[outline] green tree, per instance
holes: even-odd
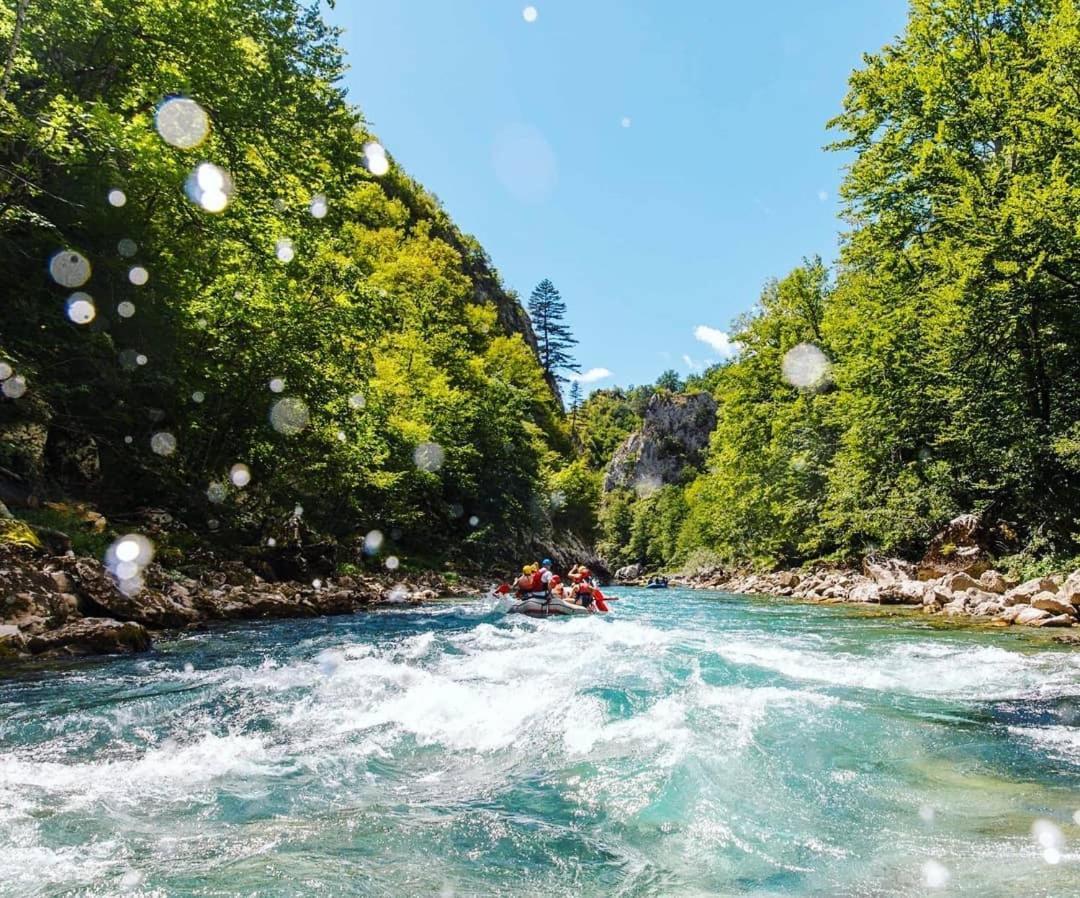
[[[659,376],[655,384],[657,390],[664,389],[673,392],[680,392],[684,386],[683,382],[676,371],[672,369],[668,369]]]
[[[562,371],[576,372],[581,370],[569,352],[578,342],[564,322],[566,306],[558,291],[549,279],[544,279],[534,288],[529,300],[528,308],[539,346],[540,362],[546,375],[558,381],[565,381]]]

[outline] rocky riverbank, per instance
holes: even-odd
[[[691,575],[675,575],[670,578],[671,584],[694,589],[717,589],[739,594],[765,594],[816,602],[917,606],[927,613],[953,618],[968,618],[1003,626],[1072,627],[1080,623],[1080,571],[1018,582],[993,569],[984,570],[977,575],[962,571],[939,573],[897,559],[877,560],[868,559],[861,570],[842,569],[807,571],[788,570],[762,574],[729,573],[719,569],[704,570]]]
[[[98,560],[69,554],[52,556],[30,546],[0,545],[0,662],[31,656],[55,656],[136,652],[150,649],[154,632],[204,626],[211,621],[247,620],[348,614],[385,604],[421,603],[443,597],[474,595],[487,589],[487,581],[448,578],[432,573],[414,576],[370,575],[341,576],[309,582],[270,582],[237,561],[225,561],[210,565],[195,576],[185,576],[152,563],[145,569],[143,587],[127,594]]]

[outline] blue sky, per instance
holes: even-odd
[[[773,0],[759,3],[683,0],[533,0],[535,21],[525,21],[525,0],[339,0],[329,19],[342,27],[351,67],[345,85],[392,156],[439,198],[461,227],[481,240],[505,280],[525,300],[535,283],[548,276],[564,295],[582,369],[611,372],[588,380],[591,387],[648,383],[669,366],[685,374],[720,357],[732,319],[753,305],[766,279],[782,275],[809,254],[834,259],[839,228],[836,199],[844,158],[822,149],[830,139],[824,123],[839,110],[849,71],[900,31],[907,13],[905,0]]]

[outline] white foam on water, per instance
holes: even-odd
[[[1053,726],[1033,727],[1010,726],[1008,730],[1010,734],[1023,738],[1052,758],[1080,767],[1080,728],[1062,725],[1051,725]]]
[[[847,687],[854,687],[928,697],[981,701],[1068,695],[1080,695],[1080,658],[1058,654],[1027,654],[994,646],[923,642],[895,644],[865,655],[801,645],[799,641],[741,636],[714,646],[714,652],[730,663],[773,671],[794,679]]]
[[[263,738],[249,735],[219,736],[209,733],[185,745],[169,740],[136,758],[69,763],[37,759],[34,753],[12,753],[0,757],[0,795],[16,794],[28,790],[59,803],[67,810],[82,808],[105,801],[111,804],[142,804],[148,797],[161,801],[187,801],[195,789],[224,776],[276,776],[288,768],[271,751]],[[5,798],[4,812],[14,809]]]

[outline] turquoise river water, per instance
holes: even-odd
[[[1080,896],[1080,705],[1080,651],[1016,632],[939,629],[916,617],[876,617],[856,610],[678,591],[617,590],[611,615],[539,621],[502,616],[483,602],[381,611],[355,617],[236,625],[161,641],[151,655],[20,672],[0,680],[0,896],[705,896]]]

